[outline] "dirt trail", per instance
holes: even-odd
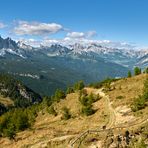
[[[112,103],[110,101],[109,96],[104,93],[103,90],[104,89],[99,89],[92,92],[97,95],[98,93],[102,98],[103,100],[104,98],[105,106],[105,107],[109,114],[109,119],[107,124],[106,125],[106,129],[105,129],[106,131],[110,129],[125,128],[132,127],[143,124],[147,122],[148,122],[148,118],[143,119],[139,120],[138,118],[138,121],[134,121],[134,123],[127,122],[129,123],[127,124],[117,125],[115,124],[118,116],[115,109],[112,107]],[[101,128],[100,131],[97,129],[95,130],[89,130],[82,133],[80,133],[82,134],[78,136],[80,137],[78,137],[73,141],[71,141],[71,145],[70,145],[71,147],[69,148],[73,148],[74,144],[83,136],[92,132],[102,132]],[[97,146],[98,148],[102,146],[100,146],[100,140]],[[91,148],[93,147],[97,147],[94,145],[92,145]]]
[[[109,120],[106,126],[107,128],[111,128],[114,127],[116,120],[116,113],[113,107],[112,106],[108,95],[105,94],[102,89],[100,89],[96,91],[95,94],[99,94],[104,100],[105,102],[106,111],[107,109],[109,113]]]
[[[105,107],[106,109],[109,113],[109,119],[107,125],[106,123],[106,128],[109,129],[114,127],[116,120],[116,113],[113,107],[112,106],[108,95],[105,94],[102,89],[99,89],[93,92],[93,93],[97,95],[99,94],[104,100],[105,102]],[[84,132],[78,137],[74,140],[75,142],[80,138],[82,137],[80,136],[86,135],[84,134],[88,132],[86,131]],[[73,147],[71,144],[70,147]]]

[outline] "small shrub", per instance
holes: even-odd
[[[82,81],[78,81],[80,82],[75,83],[74,88],[74,90],[82,90],[85,86],[84,82]]]
[[[62,114],[62,119],[67,120],[71,118],[71,115],[69,109],[67,107],[63,107],[62,109],[63,115]]]
[[[10,140],[15,138],[16,134],[15,128],[14,125],[8,125],[10,126],[6,129],[4,129],[4,134],[7,138],[8,136]]]
[[[88,94],[87,95],[87,90],[85,89],[83,89],[79,91],[79,95],[82,96],[87,96]]]
[[[125,97],[121,96],[117,96],[116,99],[123,99]]]
[[[79,98],[79,100],[83,106],[88,106],[97,101],[101,98],[100,97],[99,95],[93,95],[92,93],[89,95],[85,95],[84,97],[84,95]]]
[[[108,78],[107,78],[105,79],[104,80],[100,82],[92,83],[89,85],[90,87],[97,88],[97,89],[103,87],[104,85],[104,88],[107,84],[108,86],[106,87],[110,86],[111,83],[116,81],[120,79]],[[109,89],[110,91],[110,88]]]
[[[57,116],[57,113],[53,106],[50,106],[48,109],[48,113],[53,115],[56,116]]]
[[[111,86],[110,83],[105,83],[104,85],[105,91],[110,91],[111,90]]]
[[[147,106],[148,98],[148,78],[147,78],[144,83],[144,85],[143,94],[139,96],[139,97],[135,99],[131,107],[131,109],[135,112],[144,108],[145,108],[146,104]]]
[[[141,74],[141,69],[139,67],[135,67],[134,70],[134,74],[137,75]]]
[[[145,101],[144,97],[140,96],[137,98],[136,98],[131,107],[132,111],[136,112],[137,111],[143,109],[145,106]]]
[[[148,74],[148,66],[144,71],[144,73]]]
[[[59,89],[57,89],[54,96],[52,96],[52,100],[58,102],[61,100],[59,99],[64,99],[66,96],[64,92],[65,91],[63,91]]]
[[[147,143],[146,145],[143,139],[137,144],[137,147],[142,148],[147,148]]]
[[[82,105],[82,109],[81,110],[82,114],[86,115],[87,116],[91,115],[95,113],[95,110],[92,109],[92,103],[93,103],[100,99],[100,96],[99,95],[95,95],[91,93],[90,95],[86,95],[80,96],[79,101],[80,101]]]
[[[66,94],[74,93],[74,91],[73,87],[68,87],[66,91]]]
[[[82,109],[82,114],[87,115],[85,116],[89,116],[95,113],[95,110],[92,109],[92,105],[87,105],[89,106],[83,106]]]
[[[132,76],[131,71],[128,71],[128,78],[130,78]]]

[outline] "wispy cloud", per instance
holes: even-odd
[[[68,34],[67,32],[67,37],[72,38],[85,38],[85,33],[81,32],[69,32]]]
[[[6,27],[6,25],[4,23],[0,22],[0,29],[2,29]]]
[[[96,31],[89,31],[87,32],[68,32],[66,36],[66,37],[76,39],[80,39],[91,38],[95,36],[96,35],[97,35]]]
[[[127,48],[130,49],[136,48],[136,46],[137,45],[124,42],[118,42],[107,40],[98,40],[94,38],[97,34],[98,33],[94,30],[92,30],[84,32],[79,31],[81,32],[74,31],[60,24],[56,23],[48,23],[38,22],[20,21],[15,21],[13,25],[10,22],[10,25],[7,25],[1,22],[0,23],[0,29],[7,27],[6,31],[9,32],[10,30],[11,34],[13,31],[13,36],[27,44],[34,46],[38,46],[42,45],[49,46],[52,44],[57,44],[68,45],[77,43],[84,44],[89,44],[96,43],[106,47],[118,48],[127,49]],[[49,35],[55,34],[60,32],[62,31],[66,34],[60,39],[54,38],[50,38],[51,36]],[[27,35],[29,36],[24,36]]]
[[[87,38],[91,38],[97,36],[97,32],[93,30],[91,31],[86,32],[86,36]]]
[[[59,24],[55,23],[48,23],[32,22],[22,21],[18,21],[16,25],[13,30],[13,32],[17,35],[47,35],[54,34],[62,30],[63,28],[63,26]]]

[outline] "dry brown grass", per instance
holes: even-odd
[[[54,103],[54,107],[58,113],[58,115],[56,116],[50,115],[46,112],[43,114],[40,112],[32,129],[22,132],[18,133],[16,137],[17,141],[16,142],[5,139],[7,138],[0,139],[0,145],[4,146],[6,148],[12,147],[15,148],[26,147],[39,148],[44,145],[46,147],[58,148],[67,147],[67,145],[69,141],[77,136],[84,131],[90,129],[96,129],[101,127],[107,123],[108,121],[108,112],[106,111],[104,99],[101,99],[93,104],[93,108],[96,109],[96,113],[90,116],[83,116],[80,111],[82,106],[81,105],[79,101],[79,94],[77,93],[73,93],[68,95],[67,95],[66,99],[61,100],[59,103]],[[114,85],[115,89],[111,91],[107,92],[114,108],[114,109],[120,106],[125,106],[129,107],[133,100],[133,98],[141,94],[143,89],[143,83],[146,77],[146,75],[143,75],[145,74],[130,78],[127,78],[114,82],[113,87]],[[70,109],[70,112],[72,116],[73,117],[68,120],[61,120],[62,112],[62,108],[65,106]],[[97,89],[89,88],[84,88],[86,89],[88,94],[92,93],[96,93]],[[148,113],[148,109],[147,108],[142,111]],[[123,98],[120,97],[117,99],[118,96],[123,96]]]
[[[143,86],[144,86],[143,84],[147,76],[146,74],[143,74],[129,78],[125,78],[113,83],[112,85],[115,89],[111,91],[108,92],[108,96],[109,94],[110,99],[113,103],[113,106],[116,107],[123,105],[125,105],[129,107],[130,107],[131,103],[132,103],[134,98],[141,94],[142,94],[143,90]],[[122,98],[118,97],[121,96],[122,96]]]
[[[63,142],[64,136],[67,136],[67,140],[68,138],[69,140],[73,138],[78,134],[88,129],[95,129],[101,127],[105,124],[106,124],[107,120],[105,115],[107,114],[104,107],[104,102],[102,99],[98,101],[93,104],[93,108],[96,109],[96,113],[93,115],[87,117],[82,115],[81,112],[81,108],[82,106],[79,101],[79,93],[73,93],[68,95],[67,95],[66,99],[61,100],[59,103],[54,103],[54,107],[58,113],[56,117],[52,115],[50,115],[46,112],[43,114],[40,112],[32,129],[21,132],[16,136],[17,142],[11,141],[4,139],[0,139],[0,144],[5,145],[6,148],[9,147],[18,148],[25,145],[31,147],[32,144],[37,147],[40,147],[40,144],[47,144],[47,143],[53,147],[60,147],[60,146],[65,144],[65,142]],[[72,116],[72,118],[68,120],[61,120],[62,112],[62,108],[65,106],[70,109],[70,112]],[[89,93],[91,93],[91,91],[96,91],[93,89],[90,91],[89,89]],[[59,140],[57,143],[57,138],[59,138]],[[51,139],[53,139],[52,141],[51,143]]]
[[[5,98],[0,95],[0,103],[4,104],[5,106],[9,106],[14,104],[14,102],[9,98]]]
[[[143,93],[144,83],[144,82],[148,76],[148,74],[143,74],[129,78],[125,78],[113,83],[112,86],[114,89],[112,91],[108,91],[107,94],[109,95],[111,102],[112,100],[112,105],[114,108],[126,106],[126,107],[131,108],[131,105],[135,99],[137,97]],[[141,118],[145,118],[148,114],[148,107],[146,107],[146,108],[137,112],[133,113],[132,114],[136,116]]]

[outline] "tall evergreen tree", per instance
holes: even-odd
[[[130,78],[132,76],[131,71],[128,71],[128,77]]]
[[[139,67],[135,67],[134,70],[134,74],[137,75],[141,74],[141,69]]]

